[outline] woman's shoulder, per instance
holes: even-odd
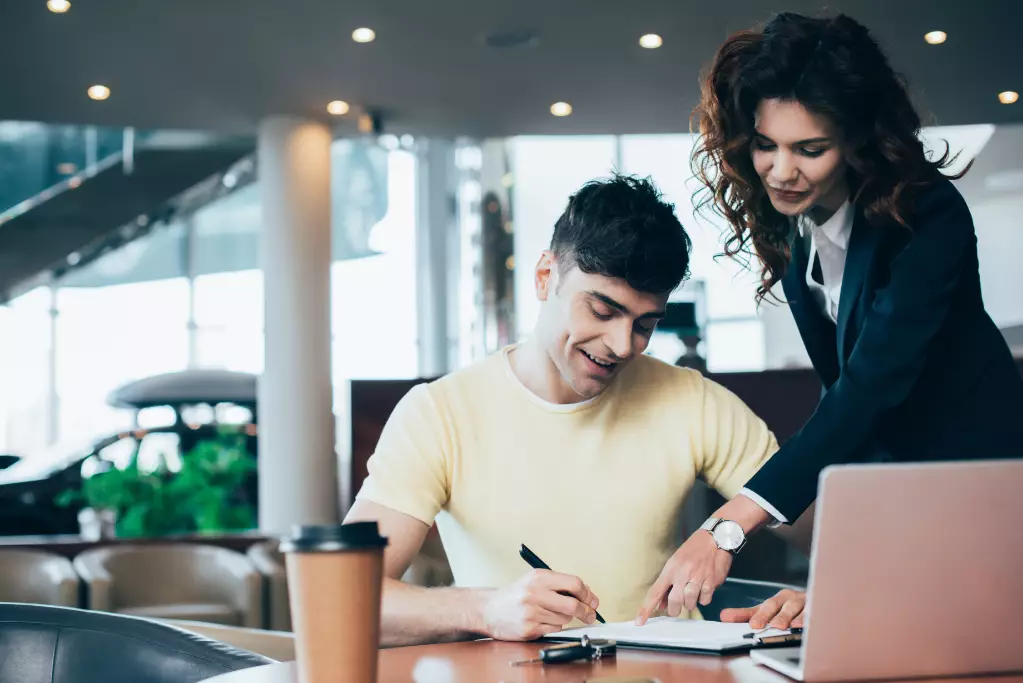
[[[951,180],[941,175],[936,181],[914,191],[909,197],[907,222],[914,230],[925,227],[932,223],[949,224],[949,226],[964,227],[962,218],[971,216],[964,198]],[[969,226],[972,230],[972,221],[968,221]]]
[[[892,215],[885,215],[877,226],[894,228],[886,231],[888,241],[893,244],[904,245],[923,234],[953,234],[965,236],[974,233],[972,216],[965,199],[950,179],[939,175],[933,182],[905,189],[897,201],[899,220]],[[858,206],[861,218],[864,209]],[[901,227],[909,230],[897,229]]]

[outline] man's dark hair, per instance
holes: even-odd
[[[660,193],[650,180],[616,174],[609,179],[590,181],[570,198],[566,209],[556,223],[550,249],[565,267],[575,266],[585,273],[623,279],[636,291],[659,294],[671,292],[688,276],[691,241],[675,214],[673,205],[662,200]]]

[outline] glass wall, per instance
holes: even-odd
[[[34,289],[0,309],[0,451],[31,455],[56,442],[88,440],[128,426],[132,416],[106,406],[106,395],[123,382],[194,366],[260,373],[263,365],[263,278],[258,268],[259,190],[258,181],[171,223],[63,278],[56,286]],[[511,210],[505,228],[513,234],[515,322],[519,338],[528,335],[537,313],[531,270],[570,194],[585,182],[615,170],[652,178],[676,209],[693,242],[690,280],[672,298],[696,301],[704,333],[704,349],[711,371],[747,370],[808,364],[799,336],[785,306],[754,306],[755,276],[730,259],[721,258],[721,226],[694,213],[689,158],[694,140],[688,135],[522,137],[463,146],[456,155],[455,224],[462,239],[457,288],[459,361],[464,366],[482,355],[479,309],[480,201],[495,186]],[[331,271],[332,370],[338,399],[348,378],[409,378],[418,375],[416,269],[427,266],[416,257],[417,157],[409,148],[340,140],[333,146],[333,263]],[[974,213],[984,299],[994,320],[1023,347],[1023,274],[1014,257],[1023,251],[1017,216],[1023,211],[1023,126],[957,126],[924,131],[929,147],[962,150],[959,168],[975,157],[973,168],[958,185]],[[682,352],[678,339],[661,332],[653,338],[649,352],[670,362]],[[494,148],[504,160],[489,170],[485,150]]]
[[[92,288],[59,287],[56,291],[55,339],[56,359],[57,429],[59,439],[77,440],[119,431],[131,426],[131,415],[106,405],[107,394],[126,382],[158,374],[183,370],[188,366],[188,318],[189,284],[185,277]]]
[[[4,435],[4,441],[0,443],[0,452],[19,453],[41,450],[56,437],[56,428],[51,422],[54,410],[52,320],[53,294],[52,289],[40,287],[25,294],[0,309],[0,409],[4,410],[0,435]]]
[[[78,173],[95,168],[97,164],[121,152],[125,143],[147,138],[151,133],[128,129],[88,126],[60,125],[18,121],[0,121],[0,215],[24,201]]]
[[[76,447],[131,426],[133,414],[107,405],[108,393],[127,382],[185,368],[215,368],[256,373],[263,370],[264,321],[263,274],[258,270],[259,188],[258,180],[195,212],[154,228],[149,234],[63,277],[55,287],[38,288],[0,307],[0,451],[31,457],[53,446]],[[332,147],[333,263],[331,268],[333,377],[340,394],[347,379],[413,377],[417,375],[416,304],[416,158],[409,149],[384,149],[374,143],[341,140]]]
[[[736,261],[722,257],[723,226],[694,211],[693,195],[699,188],[690,170],[689,160],[693,150],[694,138],[690,135],[651,135],[646,136],[624,136],[620,139],[622,172],[652,178],[668,202],[675,204],[676,212],[692,241],[690,279],[672,298],[677,300],[692,299],[696,301],[698,318],[704,327],[704,349],[710,371],[720,372],[764,369],[762,330],[753,296],[756,286],[755,278]],[[682,354],[683,347],[679,339],[667,334],[658,334],[650,353],[670,362]]]

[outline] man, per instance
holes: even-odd
[[[677,545],[681,506],[697,476],[731,498],[778,447],[772,433],[738,398],[700,374],[642,355],[671,293],[687,275],[690,241],[673,212],[649,181],[619,176],[585,185],[570,201],[534,271],[541,311],[532,338],[430,384],[415,387],[396,407],[369,462],[369,475],[346,521],[376,519],[389,540],[386,556],[381,640],[389,646],[478,637],[523,640],[558,631],[575,619],[592,624],[597,609],[609,621],[631,619]],[[435,519],[458,587],[428,590],[399,582]],[[517,555],[521,543],[529,547],[555,571],[532,571]]]

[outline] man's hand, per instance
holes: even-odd
[[[752,629],[762,629],[770,626],[778,629],[799,628],[803,626],[805,613],[806,592],[785,589],[759,606],[739,609],[728,609],[722,610],[720,617],[721,622],[739,623],[748,622]]]
[[[666,607],[668,616],[678,617],[683,609],[690,611],[697,608],[697,603],[705,605],[709,603],[715,589],[724,582],[732,563],[732,554],[718,548],[710,533],[699,529],[678,549],[668,561],[657,579],[646,595],[636,620],[639,625],[644,624],[656,610]]]
[[[481,612],[484,634],[498,640],[522,641],[535,639],[541,636],[562,630],[575,617],[588,624],[594,623],[599,600],[578,577],[540,569],[535,569],[507,588],[494,590],[487,595]]]

